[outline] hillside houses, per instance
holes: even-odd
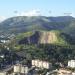
[[[46,61],[41,61],[43,60],[34,59],[36,60],[32,60],[32,66],[38,67],[39,68],[43,68],[48,69],[52,68],[52,64]]]
[[[10,41],[10,39],[8,38],[1,38],[0,36],[0,43],[9,43]]]

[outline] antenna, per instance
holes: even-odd
[[[17,17],[18,14],[18,11],[16,10],[15,9],[14,13]]]
[[[65,16],[71,16],[72,13],[64,13]]]
[[[47,12],[49,13],[49,15],[53,12],[51,11]]]

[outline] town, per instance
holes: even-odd
[[[3,53],[3,51],[0,52],[0,60],[2,60],[0,63],[0,75],[75,75],[75,60],[72,59],[67,61],[67,65],[63,65],[65,64],[60,62],[54,64],[56,64],[56,66],[59,66],[59,68],[53,68],[55,67],[53,63],[48,61],[38,59],[26,60],[25,55],[24,57],[23,52],[19,51],[21,52],[13,53],[15,52],[11,51],[9,47],[5,46],[3,47],[6,49]],[[1,41],[0,45],[7,45],[5,44],[10,42],[10,39],[5,39],[3,36],[0,40]],[[15,58],[16,59],[13,58],[14,56]]]

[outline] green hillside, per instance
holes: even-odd
[[[19,44],[55,44],[64,45],[68,45],[72,42],[69,41],[71,41],[71,37],[70,36],[66,34],[61,31],[56,30],[52,30],[50,31],[41,31],[29,32],[23,33],[18,35],[16,38],[19,42]]]
[[[53,30],[49,31],[41,31],[29,32],[21,33],[18,35],[16,37],[17,45],[16,42],[14,47],[13,45],[13,51],[14,49],[16,53],[21,56],[26,57],[26,59],[30,60],[33,59],[38,59],[45,60],[55,63],[55,61],[58,62],[62,62],[66,63],[67,61],[68,60],[72,58],[72,59],[75,58],[75,57],[73,57],[75,54],[75,45],[72,46],[72,42],[71,44],[72,40],[70,35],[69,37],[69,35],[64,33],[61,31],[56,30]],[[47,37],[47,41],[46,39]]]
[[[65,33],[67,33],[75,38],[75,20],[74,20],[69,24],[68,28],[67,25],[64,30]]]

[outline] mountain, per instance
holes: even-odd
[[[18,43],[21,44],[54,44],[65,45],[72,44],[71,41],[72,43],[72,38],[68,35],[60,31],[56,30],[53,30],[49,31],[39,31],[31,32],[33,33],[29,35],[29,33],[32,33],[30,32],[20,34],[24,37],[22,37],[21,38],[19,34],[16,38],[18,39]]]
[[[48,19],[50,19],[54,22],[66,22],[74,20],[75,18],[71,16],[59,16],[57,17],[48,17]]]
[[[66,26],[67,28],[73,19],[74,21],[75,18],[74,18],[70,16],[65,16],[53,17],[39,16],[34,16],[30,17],[24,16],[19,16],[15,17],[9,18],[4,21],[0,23],[0,34],[5,34],[3,35],[10,34],[16,34],[24,32],[32,31],[39,30],[48,30],[46,31],[53,30],[63,30]]]
[[[70,35],[75,38],[75,20],[72,20],[70,24],[68,25],[70,26],[66,26],[64,30],[64,32]]]

